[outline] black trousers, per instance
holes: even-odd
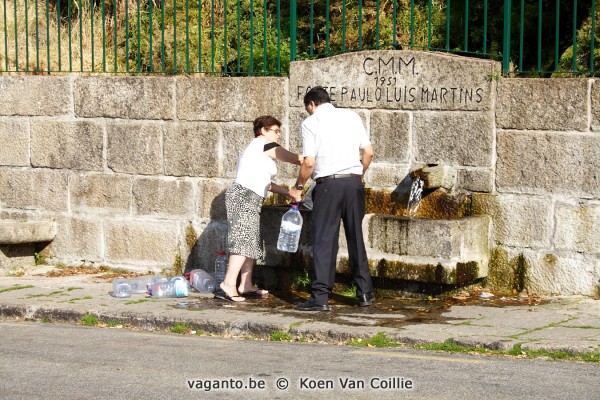
[[[359,175],[340,179],[327,179],[317,184],[313,191],[312,231],[313,235],[313,267],[314,279],[312,285],[312,296],[317,304],[327,304],[329,296],[335,282],[336,262],[338,247],[340,220],[343,222],[347,243],[350,267],[357,286],[357,296],[368,293],[373,289],[362,231],[362,221],[365,215],[365,191]]]

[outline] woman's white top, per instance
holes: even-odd
[[[238,162],[236,174],[235,182],[251,190],[255,193],[264,198],[267,196],[272,180],[277,173],[277,169],[276,162],[265,153],[265,145],[268,145],[263,137],[257,137],[248,145],[242,154]],[[269,144],[268,147],[271,148],[278,145]]]

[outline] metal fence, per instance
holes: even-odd
[[[596,75],[600,69],[600,51],[597,47],[599,33],[596,1],[534,0],[370,0],[16,0],[0,0],[0,73],[212,74],[227,75],[283,75],[288,73],[290,61],[325,57],[330,55],[366,49],[417,49],[448,52],[502,61],[503,74],[544,76],[557,75]]]

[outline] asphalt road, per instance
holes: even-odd
[[[0,321],[0,399],[127,399],[242,398],[246,399],[283,398],[354,399],[359,398],[430,399],[472,399],[481,400],[504,399],[598,399],[600,391],[600,365],[580,362],[562,362],[439,353],[401,349],[361,348],[344,346],[240,340],[103,328],[90,328],[68,325]]]

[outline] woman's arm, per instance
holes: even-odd
[[[267,151],[266,154],[273,159],[280,161],[286,162],[297,165],[301,165],[303,157],[300,155],[289,151],[280,146],[277,146]]]
[[[270,186],[269,191],[273,192],[274,193],[284,195],[289,197],[290,196],[288,188],[281,186],[272,182]]]

